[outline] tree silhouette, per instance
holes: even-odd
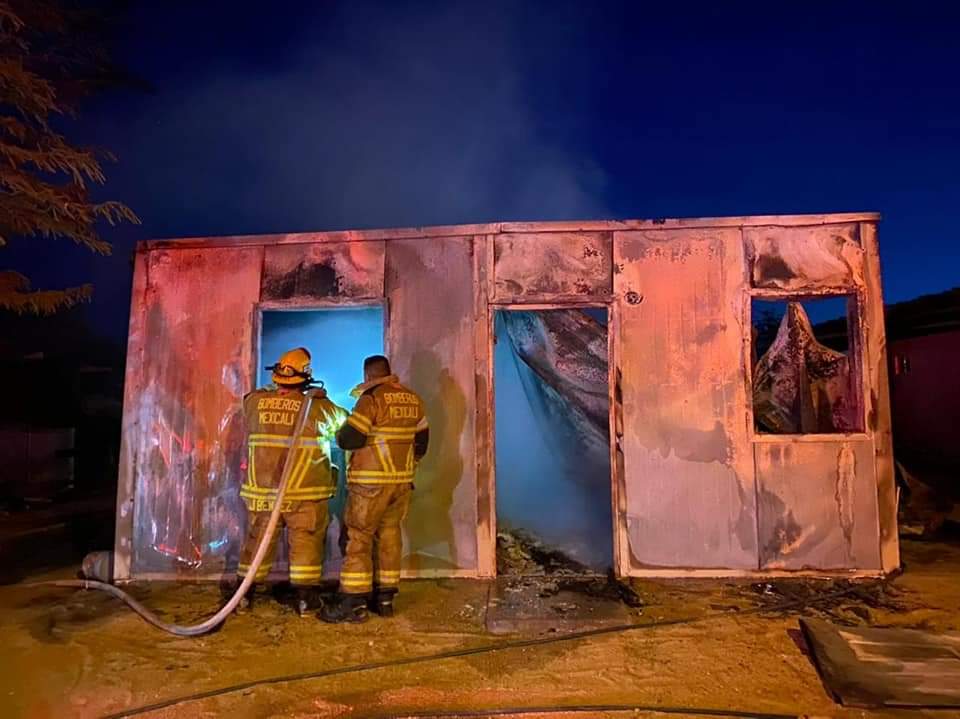
[[[105,182],[101,161],[114,159],[108,152],[75,146],[56,129],[59,119],[73,116],[80,100],[123,79],[109,60],[101,36],[102,18],[89,8],[70,7],[45,0],[0,1],[0,248],[12,237],[39,239],[67,239],[100,254],[110,254],[111,247],[99,234],[98,223],[140,222],[131,209],[117,201],[94,201],[89,186]],[[48,314],[90,299],[93,289],[91,285],[32,292],[29,278],[14,270],[0,270],[0,307],[20,313]]]
[[[754,355],[753,359],[754,365],[766,351],[774,341],[783,317],[783,309],[779,304],[770,307],[770,303],[755,303],[754,307],[753,324],[754,336],[753,349]]]

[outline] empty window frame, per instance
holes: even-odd
[[[859,357],[860,344],[856,319],[858,310],[856,297],[851,295],[780,298],[753,297],[751,303],[752,332],[751,351],[754,430],[760,434],[794,435],[805,434],[845,434],[863,431],[862,367]]]

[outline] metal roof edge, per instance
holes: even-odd
[[[286,244],[305,244],[329,242],[354,242],[455,237],[487,234],[573,232],[604,232],[642,230],[766,226],[812,226],[858,222],[879,222],[880,214],[876,212],[735,216],[725,217],[565,221],[507,222],[380,229],[238,235],[185,237],[139,241],[137,251],[157,249],[177,249]]]

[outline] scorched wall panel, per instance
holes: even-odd
[[[670,568],[720,568],[756,570],[758,564],[753,463],[745,417],[747,402],[743,372],[743,308],[744,262],[740,229],[734,228],[624,232],[614,234],[615,291],[620,307],[620,391],[622,395],[623,436],[618,439],[623,458],[626,525],[631,573]]]
[[[234,563],[243,527],[244,511],[238,497],[244,437],[240,411],[242,397],[250,388],[252,312],[259,295],[262,247],[166,250],[150,251],[146,265],[147,283],[143,307],[133,309],[143,313],[143,356],[135,379],[139,390],[125,409],[126,419],[134,418],[139,431],[124,438],[135,445],[130,449],[135,483],[132,576],[213,574]]]
[[[494,240],[494,301],[502,303],[532,301],[555,302],[578,297],[608,297],[611,293],[611,233],[597,232],[559,232],[555,233],[523,233],[497,235]]]
[[[879,568],[880,558],[877,537],[877,499],[873,444],[868,438],[809,442],[760,442],[755,445],[759,504],[759,529],[761,569],[851,569],[874,570]]]
[[[406,526],[404,569],[422,574],[471,574],[477,572],[477,491],[476,487],[474,309],[472,237],[390,241],[387,246],[385,282],[389,314],[388,347],[396,374],[425,400],[430,428],[430,449],[417,471],[415,490]]]
[[[281,301],[308,304],[314,300],[334,301],[338,300],[377,299],[383,297],[384,241],[368,241],[278,245],[266,247],[265,252],[261,294],[261,300],[268,302]]]
[[[859,237],[859,224],[838,224],[812,227],[744,227],[744,236],[752,286],[758,288],[788,292],[819,294],[840,291],[851,291],[863,286],[864,256]]]

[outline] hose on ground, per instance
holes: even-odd
[[[294,452],[306,426],[313,397],[308,391],[301,407],[291,444],[286,455],[275,502],[265,530],[252,560],[243,580],[227,603],[215,614],[203,622],[195,625],[181,625],[165,622],[125,591],[109,583],[92,580],[55,580],[29,584],[24,586],[48,586],[99,590],[107,593],[122,601],[147,622],[161,630],[180,637],[190,637],[199,636],[213,631],[234,611],[253,583],[257,572],[265,557],[271,538],[276,530],[281,512],[283,498],[292,472]]]

